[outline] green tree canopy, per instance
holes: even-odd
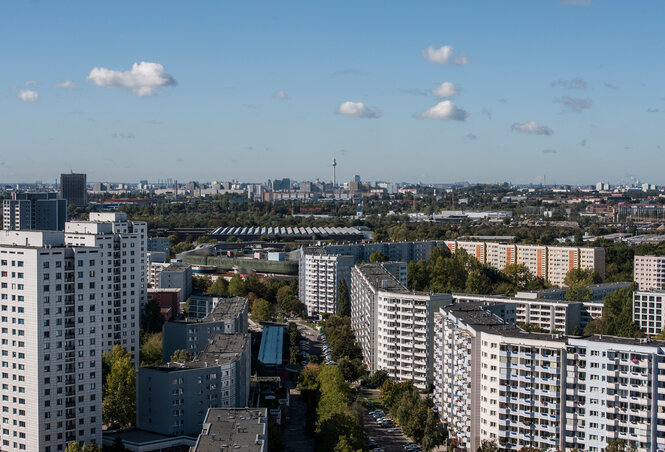
[[[113,355],[111,367],[103,386],[102,415],[104,423],[119,427],[125,427],[134,423],[136,418],[136,369],[132,364],[130,355],[121,346],[117,345],[109,352]]]
[[[148,333],[157,333],[162,331],[162,327],[164,320],[158,300],[153,299],[147,303],[141,315],[142,329]]]
[[[272,321],[275,316],[275,309],[273,305],[265,299],[259,298],[254,301],[252,305],[251,314],[253,319],[257,321]]]
[[[381,252],[381,251],[377,251],[369,255],[369,262],[374,263],[386,262],[389,260],[388,256]]]
[[[186,350],[184,349],[176,349],[170,358],[170,362],[188,362],[193,360],[194,356]]]
[[[227,295],[229,292],[229,283],[224,277],[220,276],[209,286],[205,292],[206,294],[215,295]]]
[[[247,292],[243,280],[239,274],[234,274],[229,282],[228,289],[228,294],[232,296],[241,297],[246,296]]]
[[[350,316],[351,312],[350,299],[348,286],[345,279],[341,278],[338,283],[337,288],[337,314],[341,316]]]
[[[162,333],[156,333],[152,334],[149,334],[144,337],[143,343],[140,348],[140,358],[141,366],[152,366],[162,364],[163,359],[162,352]]]
[[[576,268],[578,269],[573,269],[568,272],[564,280],[564,284],[567,286],[576,286],[574,285],[587,286],[593,284],[597,284],[603,281],[599,274],[592,269],[584,269]]]

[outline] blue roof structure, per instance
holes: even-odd
[[[264,364],[269,365],[282,365],[282,360],[284,326],[274,325],[265,325],[263,330],[259,352],[258,360]]]

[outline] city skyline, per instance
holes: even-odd
[[[656,184],[665,183],[658,169],[662,161],[658,130],[665,110],[659,79],[665,64],[656,58],[664,48],[657,22],[665,7],[657,3],[630,5],[614,2],[568,0],[544,2],[461,4],[337,3],[333,6],[291,2],[279,5],[219,4],[211,2],[187,6],[185,14],[172,2],[118,3],[110,10],[81,2],[54,4],[43,2],[0,5],[0,47],[6,56],[6,70],[0,73],[0,110],[5,118],[0,173],[2,182],[50,181],[71,169],[89,174],[89,180],[155,180],[177,175],[179,180],[264,180],[287,176],[296,179],[331,179],[331,158],[338,159],[337,178],[341,183],[360,173],[364,180],[416,181],[446,183],[458,181],[532,183],[564,184],[621,183],[634,178]]]

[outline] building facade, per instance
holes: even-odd
[[[102,432],[102,330],[102,314],[99,304],[104,280],[101,249],[82,246],[70,246],[65,243],[63,232],[11,231],[0,231],[0,333],[2,361],[1,386],[2,427],[0,438],[0,449],[4,451],[63,451],[68,442],[75,440],[101,444]]]
[[[147,287],[145,271],[145,260],[147,232],[146,222],[134,222],[128,221],[125,213],[96,213],[92,212],[89,221],[65,223],[65,239],[68,244],[74,246],[86,246],[99,248],[103,254],[99,270],[103,278],[103,289],[97,302],[100,307],[100,328],[103,334],[102,343],[102,351],[109,351],[116,345],[120,345],[131,354],[134,365],[139,366],[139,340],[140,314],[147,301]]]
[[[60,198],[66,199],[69,204],[76,206],[86,206],[88,202],[87,199],[87,175],[79,173],[68,173],[70,174],[62,173],[60,179]]]
[[[147,243],[147,251],[152,252],[163,252],[168,256],[170,252],[170,239],[167,237],[149,237]]]
[[[633,321],[639,326],[642,331],[648,335],[656,335],[665,330],[665,314],[663,311],[665,307],[665,291],[661,290],[657,291],[635,291],[633,294]]]
[[[665,256],[634,256],[634,281],[638,286],[638,290],[644,291],[651,290],[663,290],[665,287]]]
[[[167,435],[196,435],[201,432],[203,420],[209,408],[223,408],[246,407],[249,399],[249,384],[251,369],[251,342],[249,334],[219,334],[212,336],[207,348],[192,361],[184,363],[168,363],[161,366],[139,368],[137,379],[137,424],[138,428]]]
[[[305,305],[307,314],[311,316],[326,313],[335,314],[337,310],[337,293],[338,283],[344,279],[350,287],[350,276],[351,268],[354,264],[353,256],[324,254],[317,252],[313,253],[305,252],[301,256],[301,261],[299,271],[299,281],[300,299]]]
[[[8,230],[31,230],[54,231],[62,231],[67,220],[67,200],[58,198],[56,193],[44,192],[42,193],[12,193],[12,200],[3,200],[3,229]]]
[[[179,320],[167,322],[162,326],[163,336],[163,358],[166,363],[176,350],[184,349],[194,356],[205,350],[211,337],[215,334],[225,334],[248,333],[248,300],[241,297],[218,297],[219,300],[210,314],[201,319],[188,318],[187,320]]]
[[[549,334],[527,333],[485,310],[482,304],[468,302],[442,308],[436,316],[435,365],[435,402],[443,421],[448,424],[450,435],[466,450],[475,450],[483,440],[495,441],[500,451],[518,451],[525,446],[544,450],[580,450],[602,452],[610,441],[622,440],[639,451],[657,451],[665,446],[665,342],[598,336],[580,338]]]
[[[160,271],[157,276],[158,281],[156,287],[163,289],[169,288],[172,289],[180,289],[179,296],[179,301],[182,302],[186,301],[192,293],[192,265],[181,263],[171,263]]]
[[[363,359],[370,371],[385,370],[392,378],[400,380],[413,380],[416,387],[423,389],[432,381],[433,314],[440,307],[451,302],[451,296],[447,294],[437,294],[409,291],[385,268],[380,264],[359,264],[353,267],[351,278],[351,326],[363,353]]]

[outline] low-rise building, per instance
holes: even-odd
[[[238,408],[234,409],[212,408],[207,411],[203,424],[202,430],[191,452],[224,452],[238,449],[243,451],[254,452],[268,452],[268,421],[266,408]]]
[[[216,334],[224,334],[247,333],[248,329],[248,300],[240,297],[218,297],[219,301],[211,313],[202,319],[190,318],[167,322],[162,326],[163,347],[163,357],[165,362],[169,360],[172,355],[176,350],[183,349],[195,356],[206,348],[211,337]]]
[[[140,367],[137,378],[137,428],[168,435],[195,435],[201,431],[204,418],[209,408],[230,408],[247,406],[249,395],[249,382],[251,370],[251,340],[249,334],[217,334],[212,337],[207,347],[194,360],[183,363],[168,363],[160,366]]]

